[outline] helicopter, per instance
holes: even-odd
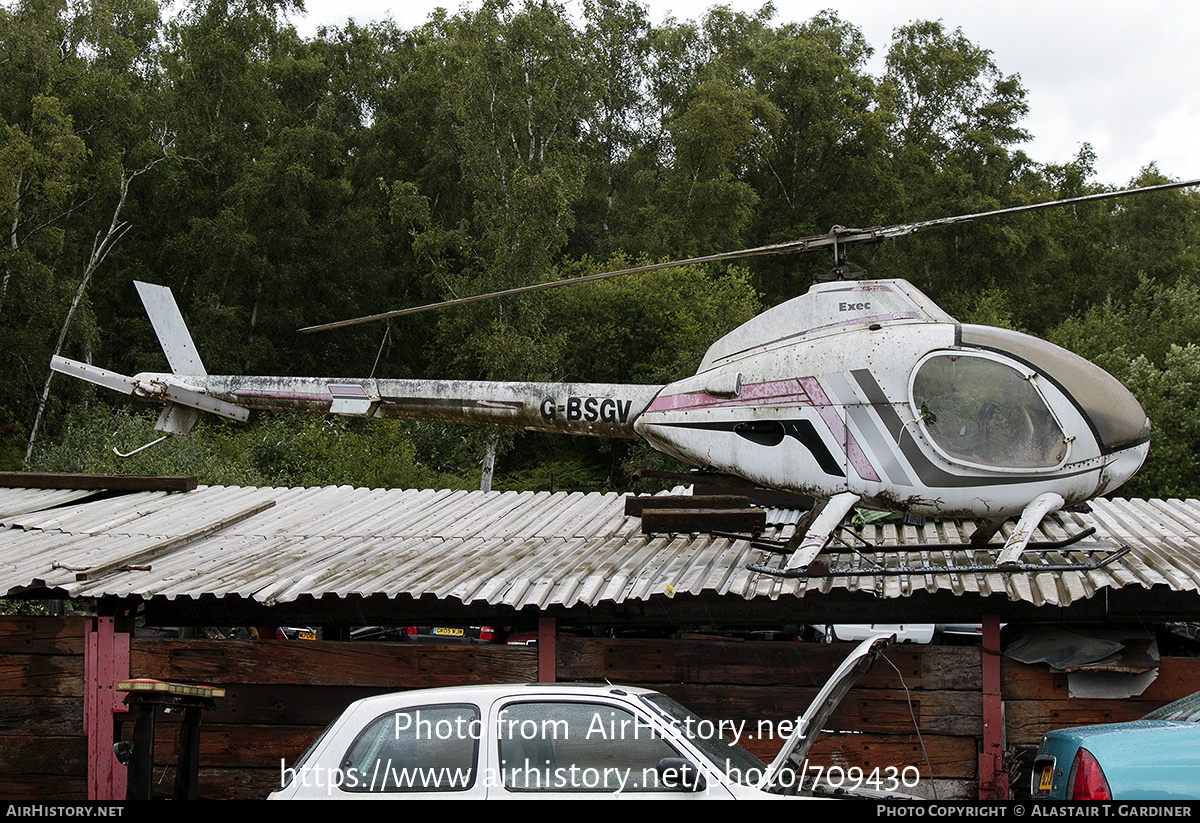
[[[811,496],[817,503],[779,552],[788,556],[780,566],[750,565],[753,571],[784,577],[806,576],[847,514],[855,507],[935,518],[966,517],[979,523],[969,540],[972,547],[1000,546],[994,569],[1022,571],[1021,556],[1045,516],[1112,492],[1139,470],[1149,451],[1150,423],[1138,401],[1117,379],[1087,360],[1039,338],[1007,329],[960,323],[905,279],[851,280],[845,249],[972,220],[1200,184],[1191,180],[914,223],[864,229],[832,228],[828,233],[774,245],[637,267],[406,309],[301,329],[311,332],[465,303],[682,265],[832,249],[835,263],[831,275],[799,295],[759,315],[712,343],[694,375],[663,385],[459,381],[208,375],[169,288],[140,282],[135,284],[172,371],[128,376],[57,356],[52,369],[145,400],[166,403],[155,427],[163,436],[123,457],[190,430],[202,410],[245,423],[251,410],[405,419],[639,440],[685,463],[765,487]],[[1010,518],[1017,524],[1002,545],[988,543]]]

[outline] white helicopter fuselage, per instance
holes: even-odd
[[[1113,490],[1140,468],[1149,447],[1149,423],[1137,402],[1119,382],[1090,362],[1036,338],[1002,329],[959,324],[904,280],[825,284],[758,317],[713,345],[696,375],[665,387],[638,418],[634,429],[656,448],[691,464],[733,473],[760,484],[826,499],[851,492],[864,507],[936,516],[991,518],[1016,515],[1039,494],[1055,492],[1069,505]]]
[[[968,542],[986,548],[1008,517],[1019,516],[994,563],[997,569],[1020,570],[1022,554],[1047,514],[1115,490],[1139,470],[1149,451],[1150,423],[1136,399],[1120,382],[1095,365],[1055,345],[1014,331],[958,323],[906,280],[827,282],[756,317],[711,345],[695,375],[664,386],[600,384],[220,376],[208,376],[169,288],[135,282],[172,370],[129,377],[55,355],[51,369],[165,406],[155,427],[166,436],[187,434],[202,410],[245,423],[251,409],[429,421],[617,438],[638,438],[692,466],[728,473],[757,484],[813,497],[815,504],[788,542],[784,566],[748,565],[754,571],[787,577],[804,575],[854,506],[936,517],[960,517],[979,521]],[[684,265],[833,249],[836,277],[845,273],[844,248],[990,217],[1196,185],[1193,180],[896,225],[857,229],[834,226],[828,233],[750,249],[636,266],[310,327],[300,331],[327,330],[392,316]]]

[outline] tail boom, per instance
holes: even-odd
[[[210,376],[201,379],[209,396],[246,408],[279,412],[307,412],[509,428],[569,434],[638,439],[631,424],[662,387],[624,384],[556,383],[270,377]]]
[[[129,377],[65,358],[54,357],[53,370],[147,400],[168,404],[156,428],[170,434],[187,434],[200,410],[210,412],[245,423],[251,409],[278,412],[303,412],[511,428],[545,432],[638,439],[632,424],[663,387],[653,385],[362,379],[228,376],[208,375],[169,288],[138,282],[134,283],[171,367],[172,373],[143,373]]]

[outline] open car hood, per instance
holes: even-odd
[[[806,757],[813,743],[822,730],[825,723],[847,693],[872,664],[882,649],[895,639],[893,633],[881,633],[864,639],[830,677],[797,723],[796,728],[784,744],[766,771],[757,788],[764,790],[774,784],[777,776],[790,760],[801,761]]]

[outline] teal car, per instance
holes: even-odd
[[[1200,800],[1200,691],[1148,714],[1138,721],[1055,730],[1044,735],[1034,763],[1031,789],[1034,799],[1073,800]]]

